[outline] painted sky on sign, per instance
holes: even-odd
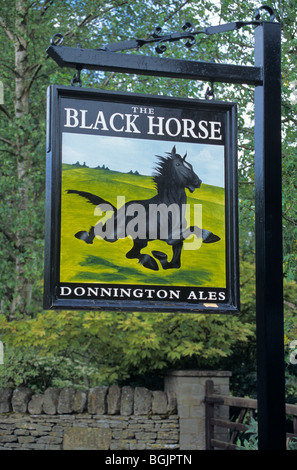
[[[220,145],[209,145],[197,143],[158,141],[142,139],[89,135],[69,133],[63,133],[62,150],[62,163],[74,164],[77,162],[84,164],[91,168],[104,165],[111,170],[127,173],[132,170],[134,173],[136,170],[143,175],[152,175],[157,161],[156,155],[166,156],[166,152],[170,152],[175,144],[176,150],[182,157],[187,152],[187,161],[192,164],[194,171],[199,176],[203,183],[221,187],[224,187],[224,146]]]

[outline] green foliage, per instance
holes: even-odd
[[[288,450],[297,450],[297,438],[294,438],[290,439],[290,440],[288,444]]]
[[[65,366],[67,370],[67,359],[72,360],[76,375],[75,384],[109,384],[124,380],[136,374],[142,375],[153,371],[157,374],[165,368],[178,367],[190,358],[197,368],[205,366],[215,367],[222,358],[230,354],[234,344],[247,341],[252,332],[249,325],[243,325],[236,317],[214,316],[209,319],[208,315],[158,314],[123,313],[105,312],[48,312],[39,315],[35,318],[8,322],[3,316],[0,326],[5,347],[18,352],[17,357],[22,358],[22,364],[26,364],[26,357],[34,352],[35,360],[43,364],[51,357],[54,378],[56,364],[62,356],[65,360]],[[26,367],[29,371],[31,362],[27,362]],[[78,377],[78,366],[82,375]]]
[[[49,354],[47,355],[41,355],[39,350],[33,347],[28,350],[9,347],[5,349],[5,360],[4,364],[0,365],[0,387],[5,387],[16,388],[20,386],[26,386],[38,393],[43,391],[50,386],[62,388],[69,387],[80,388],[86,388],[91,384],[97,384],[97,379],[98,371],[85,363],[78,357],[74,359],[62,356]]]
[[[247,430],[236,440],[237,450],[246,450],[244,451],[253,450],[258,450],[258,425],[257,420],[251,417]],[[294,437],[287,441],[287,450],[297,450],[297,438]]]
[[[238,439],[236,443],[238,451],[239,450],[258,450],[258,426],[257,421],[253,418],[251,418],[251,420],[247,430],[244,432],[242,436]]]
[[[285,365],[286,387],[286,392],[287,402],[295,404],[297,403],[297,364],[295,363],[297,347],[297,307],[296,303],[297,293],[297,287],[295,283],[286,281],[284,290],[285,294],[285,306],[284,327],[285,339],[284,337],[285,351]]]

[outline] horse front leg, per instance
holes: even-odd
[[[141,250],[147,246],[147,241],[143,239],[137,239],[133,240],[133,245],[132,249],[128,252],[126,253],[126,257],[129,259],[138,259],[140,264],[142,264],[145,268],[153,270],[159,270],[159,268],[157,263],[154,258],[147,254],[143,254],[142,255]]]
[[[179,269],[181,266],[181,253],[183,246],[183,242],[182,240],[175,243],[172,245],[173,255],[171,261],[168,261],[168,258],[166,254],[159,251],[153,251],[152,253],[160,262],[164,270],[165,269]]]

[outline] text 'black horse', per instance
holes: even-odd
[[[76,232],[75,237],[91,245],[96,236],[103,238],[109,242],[114,242],[129,235],[133,240],[133,247],[125,256],[130,259],[138,259],[143,266],[154,271],[159,269],[156,259],[159,260],[163,269],[180,268],[181,264],[181,256],[184,240],[193,234],[201,238],[203,243],[212,243],[221,240],[218,236],[207,230],[194,226],[187,227],[185,216],[187,197],[185,191],[186,187],[191,193],[201,185],[201,181],[194,171],[191,164],[186,161],[186,155],[182,157],[176,153],[175,145],[171,152],[167,153],[168,157],[156,156],[160,159],[153,178],[158,193],[150,199],[130,201],[118,208],[100,197],[84,191],[72,190],[67,190],[68,193],[76,194],[87,199],[88,202],[98,207],[102,214],[108,211],[112,211],[112,217],[104,223],[99,222],[96,226],[92,226],[89,231]],[[154,240],[162,240],[172,247],[173,253],[172,259],[168,261],[167,255],[159,251],[152,251],[153,257],[147,254],[142,254],[141,250],[147,246],[148,242]]]

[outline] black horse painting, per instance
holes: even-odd
[[[205,229],[194,226],[187,227],[185,216],[187,201],[186,188],[192,193],[201,186],[202,181],[195,173],[191,164],[186,161],[186,155],[182,156],[176,153],[175,145],[166,157],[157,156],[159,161],[152,177],[158,194],[149,199],[128,201],[120,209],[98,196],[87,192],[70,189],[66,192],[86,198],[88,202],[96,206],[102,211],[112,210],[112,217],[103,223],[99,222],[96,226],[92,226],[89,231],[80,231],[76,233],[75,237],[91,245],[95,237],[99,236],[109,242],[114,242],[121,238],[129,236],[133,238],[133,247],[126,254],[127,259],[137,259],[146,268],[153,270],[159,270],[158,259],[163,269],[177,269],[181,267],[181,256],[184,240],[192,234],[202,238],[202,243],[213,243],[219,241],[220,237]],[[172,258],[168,261],[168,256],[160,251],[152,251],[152,255],[140,253],[151,240],[162,240],[172,247]]]

